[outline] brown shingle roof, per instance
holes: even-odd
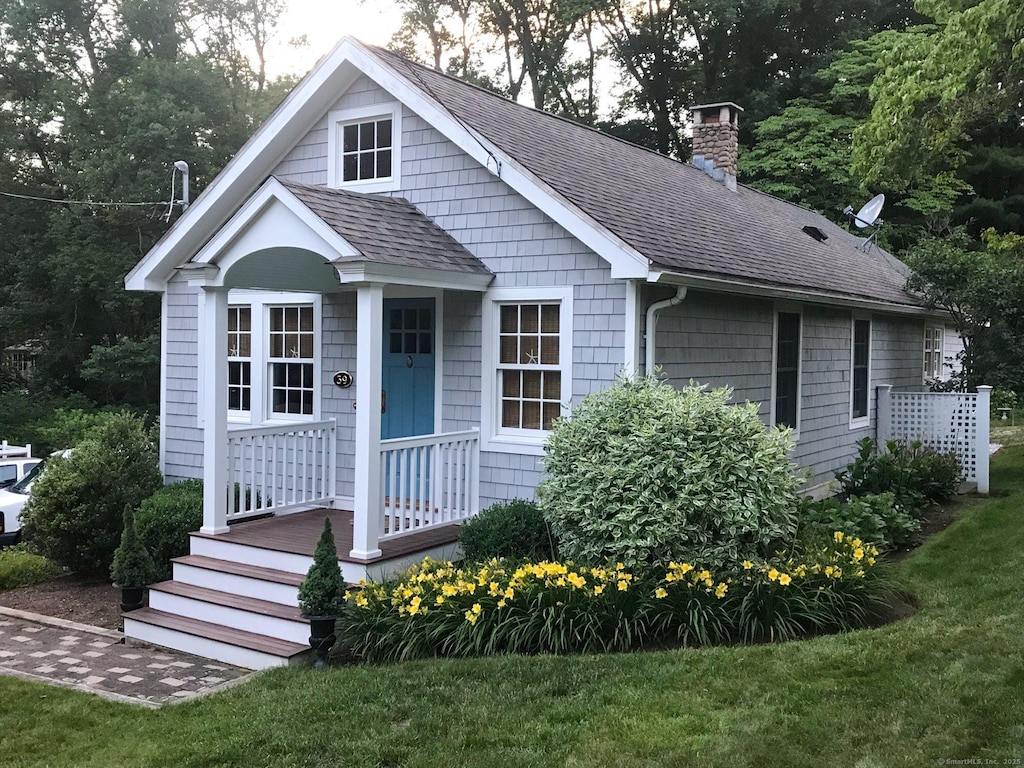
[[[455,272],[491,274],[487,268],[458,242],[405,199],[312,186],[278,179],[297,198],[357,250],[366,261]]]
[[[734,193],[701,170],[570,121],[522,105],[410,61],[385,49],[371,48],[376,55],[463,122],[500,149],[569,202],[664,270],[691,275],[739,280],[906,305],[919,304],[904,288],[908,269],[899,261],[875,248],[866,254],[857,247],[862,241],[819,214],[741,185]],[[819,228],[829,239],[820,243],[801,230],[808,225]]]

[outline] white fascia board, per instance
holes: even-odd
[[[647,282],[671,285],[680,285],[722,293],[730,293],[798,302],[876,311],[892,314],[922,316],[936,316],[936,311],[922,306],[902,305],[877,300],[863,299],[818,291],[770,286],[758,283],[724,278],[714,278],[671,272],[652,270]]]
[[[127,290],[162,291],[173,269],[189,259],[236,210],[239,201],[256,188],[301,137],[325,116],[337,99],[363,73],[440,131],[484,167],[496,159],[501,163],[500,179],[611,264],[612,278],[648,278],[649,260],[571,204],[484,139],[469,130],[442,107],[352,38],[345,38],[298,85],[155,246],[145,256],[124,279]]]
[[[377,263],[364,260],[331,262],[338,272],[339,280],[343,284],[381,283],[389,285],[401,285],[440,289],[448,289],[484,292],[493,279],[493,275],[487,274],[436,270],[427,268]]]
[[[500,164],[496,174],[498,178],[609,263],[612,278],[647,278],[650,264],[647,258],[570,203],[485,138],[458,121],[452,114],[404,77],[382,62],[357,42],[353,41],[351,60],[363,73],[407,106],[492,173],[495,159]]]
[[[361,255],[356,249],[307,207],[276,179],[270,178],[263,185],[199,252],[191,264],[217,264],[223,268],[217,270],[213,285],[224,280],[228,264],[221,263],[225,256],[232,263],[245,254],[229,254],[232,248],[268,210],[276,204],[283,206],[313,238],[312,250],[321,251],[315,246],[322,242],[328,253],[322,254],[327,261],[343,257],[353,258]],[[265,240],[260,244],[266,247],[303,245],[295,235],[293,221],[281,220],[272,229],[281,237],[280,241]]]
[[[242,200],[260,185],[300,138],[322,119],[334,102],[361,74],[354,66],[346,65],[353,41],[345,38],[297,85],[276,110],[243,146],[167,232],[126,276],[125,285],[128,290],[163,291],[174,268],[189,260],[235,211]]]

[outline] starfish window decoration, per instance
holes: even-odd
[[[527,364],[539,364],[540,360],[539,356],[535,353],[531,351],[532,352],[527,352]]]

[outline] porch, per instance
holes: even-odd
[[[197,293],[196,425],[202,438],[203,524],[191,539],[190,555],[174,562],[173,580],[151,588],[150,607],[125,616],[125,632],[129,637],[255,668],[288,663],[304,651],[309,626],[298,617],[297,588],[309,567],[325,514],[332,518],[342,573],[348,582],[382,577],[427,555],[453,556],[458,524],[479,512],[480,431],[466,428],[468,419],[445,410],[443,323],[445,296],[477,296],[494,276],[467,251],[405,201],[279,182],[271,177],[194,258],[180,267],[182,277]]]
[[[190,554],[173,560],[173,579],[149,587],[149,606],[124,615],[125,635],[132,640],[172,648],[253,669],[289,665],[307,658],[309,626],[298,609],[298,589],[309,569],[325,517],[330,518],[344,578],[351,583],[363,578],[379,580],[428,556],[449,560],[457,554],[458,524],[451,522],[398,532],[381,540],[381,555],[366,560],[350,556],[356,519],[350,510],[323,507],[255,520],[239,519],[226,533],[214,535],[197,532],[191,535]]]

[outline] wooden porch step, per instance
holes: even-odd
[[[305,577],[296,573],[230,561],[199,555],[189,555],[172,559],[171,562],[237,576],[295,587],[299,586]]]
[[[258,669],[295,663],[305,657],[310,651],[309,646],[278,639],[167,613],[147,607],[123,614],[126,634],[130,637],[202,656],[214,658],[241,666]],[[131,627],[132,622],[159,631],[154,633]],[[223,648],[224,652],[216,653],[215,648]],[[183,638],[187,642],[177,642]]]
[[[284,620],[305,623],[298,607],[292,607],[260,599],[243,596],[171,580],[149,586],[150,592],[158,591],[211,604]]]

